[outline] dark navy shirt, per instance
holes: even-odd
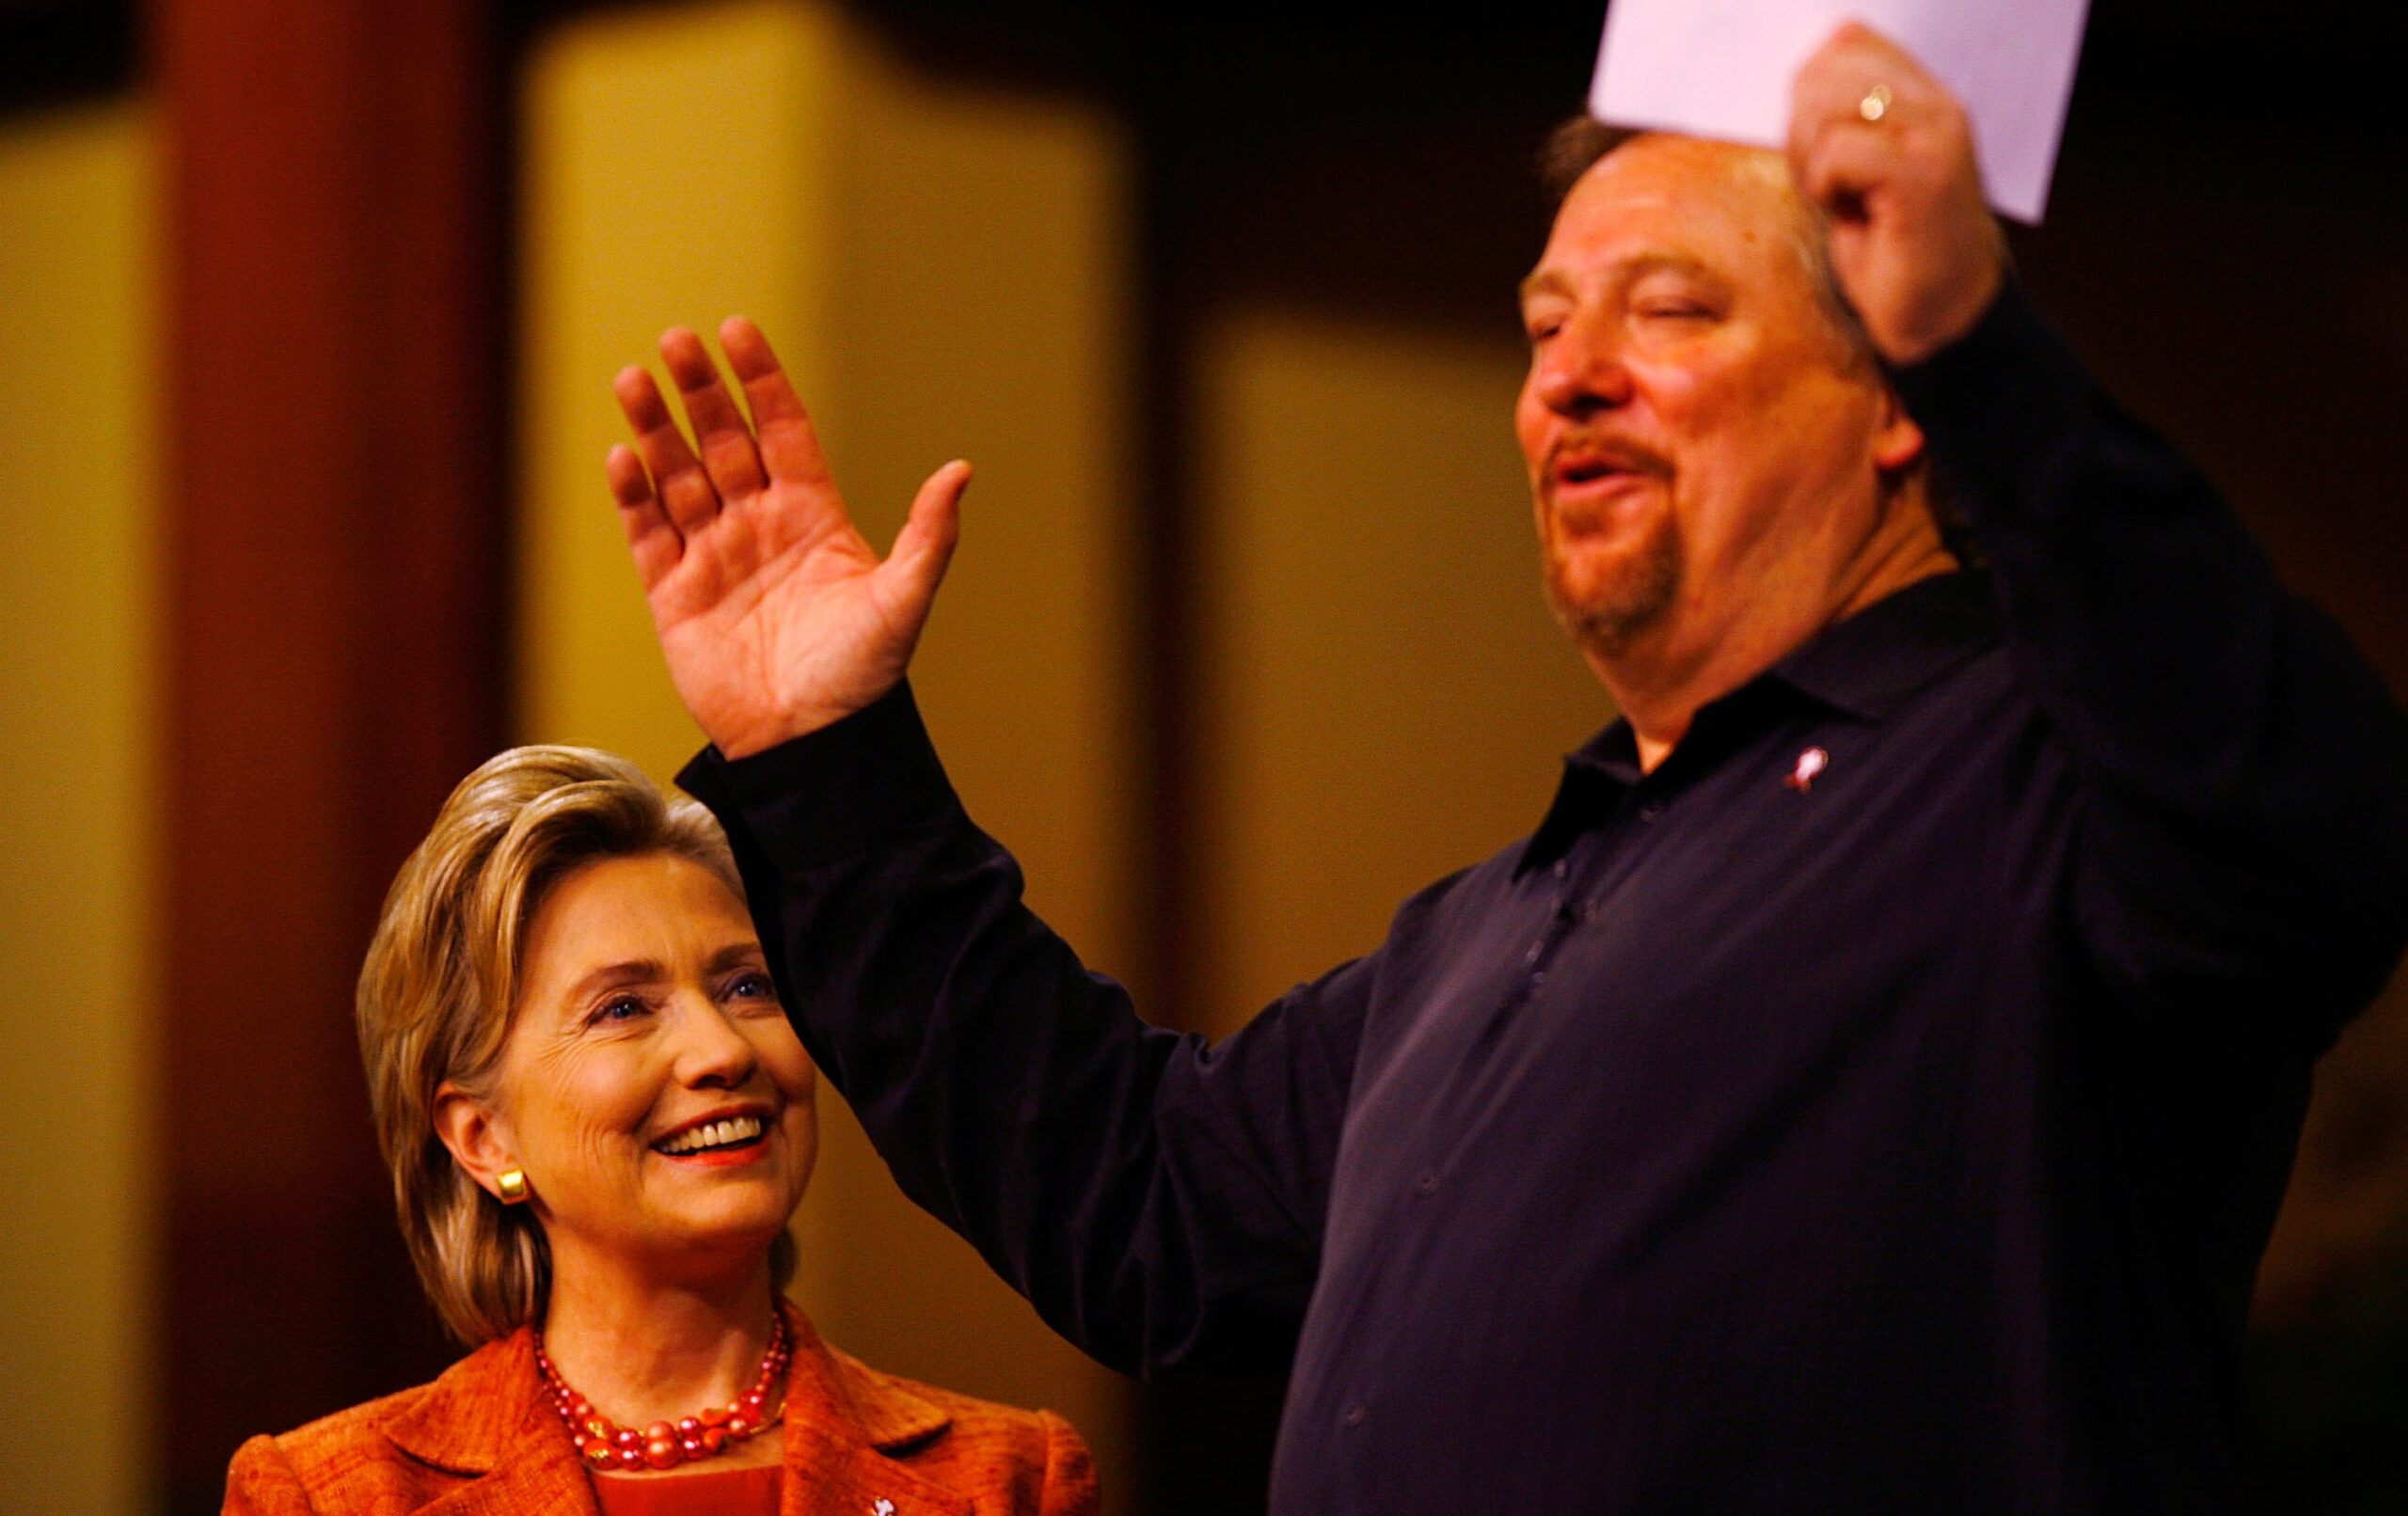
[[[1151,1029],[1022,906],[1012,861],[961,813],[904,690],[832,729],[738,764],[705,753],[685,779],[728,825],[773,964],[804,1039],[915,1198],[969,1237],[1059,1330],[1121,1368],[1292,1367],[1272,1491],[1280,1513],[2224,1511],[2234,1505],[2235,1353],[2255,1269],[2286,1179],[2314,1058],[2388,971],[2408,922],[2408,724],[2329,623],[2277,590],[2260,555],[2182,460],[2115,410],[2011,291],[1971,338],[1898,383],[1977,531],[1989,569],[1925,580],[1831,628],[1699,716],[1669,760],[1643,776],[1621,722],[1567,761],[1558,798],[1529,839],[1407,901],[1379,950],[1289,994],[1220,1046]]]

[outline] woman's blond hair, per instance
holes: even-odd
[[[472,1347],[541,1319],[550,1286],[549,1248],[530,1207],[500,1205],[458,1166],[433,1126],[437,1090],[449,1081],[485,1099],[512,1022],[525,930],[551,889],[571,872],[598,860],[659,853],[685,857],[710,870],[742,901],[743,888],[723,833],[706,811],[689,798],[670,799],[631,763],[604,751],[562,746],[528,746],[506,751],[482,765],[454,789],[427,837],[404,864],[388,893],[356,987],[356,1019],[379,1142],[392,1175],[401,1226],[423,1286],[451,1331]],[[794,1271],[794,1244],[782,1231],[770,1253],[774,1284],[782,1290]]]

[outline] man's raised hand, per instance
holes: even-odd
[[[1845,24],[1803,66],[1795,84],[1789,153],[1799,190],[1826,213],[1831,261],[1842,288],[1883,358],[1901,367],[1918,362],[1968,332],[1994,299],[2005,275],[2004,244],[1984,200],[1968,118],[1958,102],[1906,51],[1859,23]]]
[[[889,555],[882,561],[855,528],[838,494],[810,419],[757,326],[732,317],[720,326],[721,341],[752,411],[749,427],[698,336],[682,326],[664,333],[659,346],[700,449],[689,448],[651,376],[638,365],[621,371],[613,388],[637,441],[612,448],[605,466],[675,689],[705,733],[729,757],[747,756],[832,723],[873,703],[902,678],[958,539],[959,500],[972,470],[958,459],[941,467],[922,485]]]

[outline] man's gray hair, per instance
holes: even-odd
[[[1826,228],[1821,212],[1802,195],[1795,194],[1785,157],[1773,150],[1751,150],[1751,162],[1756,171],[1777,179],[1782,187],[1789,189],[1798,212],[1787,238],[1815,292],[1830,332],[1853,363],[1878,366],[1878,357],[1861,321],[1845,297],[1829,255]],[[1584,114],[1563,121],[1550,134],[1541,150],[1539,165],[1542,181],[1558,209],[1588,169],[1615,150],[1648,133],[1634,129],[1611,126]]]

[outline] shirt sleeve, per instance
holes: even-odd
[[[1992,572],[2011,657],[2083,777],[2072,871],[2072,917],[2099,971],[2145,1012],[2216,1013],[2317,1050],[2380,988],[2408,934],[2408,720],[2331,620],[2277,586],[2267,560],[2205,479],[2162,440],[2118,410],[2011,284],[1975,329],[1952,348],[1897,377],[1901,396],[1928,436],[1941,489],[1963,510]]]
[[[709,749],[679,777],[726,828],[778,986],[807,1049],[854,1109],[907,1194],[967,1239],[1063,1334],[1105,1363],[1133,1373],[1172,1367],[1275,1371],[1288,1366],[1316,1271],[1329,1181],[1370,977],[1365,959],[1292,991],[1219,1046],[1146,1025],[1117,983],[1093,972],[1023,905],[1016,862],[966,816],[933,751],[907,686],[874,705],[808,737],[734,763]]]

